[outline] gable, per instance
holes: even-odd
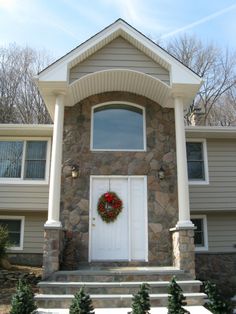
[[[170,84],[170,79],[168,70],[164,68],[120,36],[86,59],[70,69],[69,84],[82,77],[91,73],[112,69],[127,69],[147,74],[153,77],[158,79],[167,84]]]

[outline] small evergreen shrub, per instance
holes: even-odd
[[[6,252],[8,247],[10,246],[8,230],[7,229],[5,226],[1,226],[0,224],[0,260],[6,256]]]
[[[183,296],[183,292],[181,288],[176,282],[175,277],[173,277],[170,283],[168,290],[169,295],[168,298],[168,314],[182,314],[187,313],[189,314],[189,312],[182,307],[186,305],[185,299],[187,299]]]
[[[17,286],[17,290],[11,301],[11,307],[10,314],[29,314],[34,313],[37,308],[35,304],[34,297],[34,295],[30,286],[26,281],[20,279],[18,282]]]
[[[217,288],[217,286],[209,281],[206,281],[204,284],[204,292],[207,294],[209,302],[205,305],[206,308],[210,310],[213,314],[228,314],[232,313],[232,308],[229,302],[225,301],[224,301]]]
[[[83,288],[81,288],[78,293],[76,293],[71,305],[69,311],[70,314],[94,314],[94,309],[92,305],[92,302],[89,295],[85,293]]]
[[[140,287],[140,289],[137,294],[134,295],[132,301],[132,314],[149,314],[150,307],[150,303],[149,290],[150,288],[148,284],[147,283],[143,283]]]

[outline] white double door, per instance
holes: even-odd
[[[147,235],[147,200],[146,177],[142,176],[133,176],[121,177],[117,176],[103,177],[95,176],[91,178],[90,217],[90,261],[123,261],[140,260],[147,261],[148,244]],[[123,203],[123,207],[122,211],[114,222],[107,223],[102,220],[97,211],[97,206],[100,196],[109,191],[115,192],[122,201]]]

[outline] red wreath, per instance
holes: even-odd
[[[120,200],[116,193],[112,192],[109,192],[105,193],[99,198],[97,208],[98,212],[104,222],[109,223],[115,221],[122,210],[123,206],[122,200]]]

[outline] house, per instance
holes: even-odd
[[[97,276],[111,276],[107,280],[141,280],[164,280],[174,274],[190,282],[192,287],[200,282],[193,282],[196,276],[201,279],[220,279],[230,287],[235,287],[236,233],[236,128],[200,127],[184,127],[184,111],[196,94],[202,82],[201,78],[153,42],[124,21],[119,19],[42,71],[37,77],[37,84],[54,122],[53,126],[0,126],[1,168],[2,180],[1,193],[0,223],[7,223],[15,244],[12,250],[13,258],[27,258],[27,252],[38,263],[43,254],[44,278],[51,280],[72,280],[72,276],[92,276],[89,281],[96,281]],[[37,300],[47,299],[51,302],[49,297],[44,295]],[[44,227],[44,250],[41,244]],[[13,168],[8,170],[10,161]],[[114,277],[124,275],[123,279]]]

